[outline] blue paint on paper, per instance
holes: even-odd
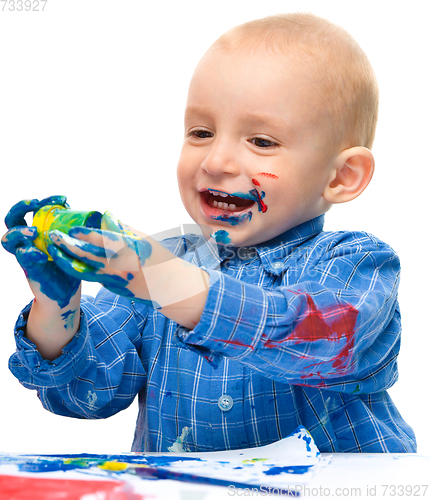
[[[302,466],[283,466],[281,467],[277,466],[273,467],[266,471],[264,471],[264,474],[269,475],[278,475],[282,473],[297,474],[303,474],[309,471],[309,469],[313,467],[313,465],[304,465]]]
[[[311,447],[310,445],[312,441],[312,438],[310,436],[305,435],[302,439],[306,442],[306,448],[309,453],[311,451]]]

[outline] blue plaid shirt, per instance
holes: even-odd
[[[321,452],[416,452],[415,434],[401,417],[386,391],[398,378],[397,363],[401,326],[397,296],[400,267],[398,257],[390,247],[371,235],[360,232],[323,232],[324,217],[320,216],[252,248],[219,247],[192,234],[166,240],[162,243],[178,256],[207,270],[210,276],[210,289],[201,319],[193,330],[182,327],[150,307],[113,294],[103,288],[96,298],[83,297],[80,330],[55,361],[43,360],[34,346],[25,336],[25,324],[30,305],[23,310],[16,326],[17,351],[10,359],[10,369],[26,387],[36,389],[44,407],[54,413],[77,418],[105,418],[129,406],[138,393],[139,411],[132,451],[212,451],[265,445],[285,437],[302,424],[309,430]]]

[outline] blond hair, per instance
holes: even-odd
[[[292,13],[275,15],[251,21],[235,27],[224,34],[209,49],[238,49],[250,51],[263,49],[276,53],[282,53],[294,58],[300,73],[311,86],[312,100],[319,105],[323,116],[325,130],[329,136],[328,148],[341,150],[356,146],[372,147],[377,123],[379,93],[375,74],[367,56],[352,36],[345,30],[327,20],[309,13]]]

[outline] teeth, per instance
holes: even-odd
[[[234,210],[237,208],[235,204],[230,204],[223,202],[214,200],[213,203],[213,207],[227,210]]]
[[[229,197],[231,197],[232,196],[226,193],[214,191],[208,190],[210,194],[212,194],[214,196],[219,196],[224,198]]]

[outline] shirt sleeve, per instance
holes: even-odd
[[[141,333],[147,318],[147,308],[115,295],[103,289],[95,300],[90,297],[83,297],[81,304],[81,314],[79,330],[69,344],[64,347],[61,356],[52,361],[43,359],[32,342],[25,337],[25,328],[31,304],[24,309],[16,323],[15,334],[17,349],[10,359],[9,368],[25,387],[37,390],[43,406],[53,413],[78,418],[106,418],[128,407],[146,382],[146,371],[139,356],[143,341]]]
[[[180,340],[203,355],[215,366],[220,355],[235,358],[265,376],[284,383],[317,387],[352,393],[370,393],[388,389],[397,379],[397,360],[400,344],[400,315],[397,298],[400,270],[399,258],[388,245],[364,233],[336,233],[337,237],[327,242],[327,237],[321,244],[294,261],[292,266],[286,265],[280,285],[270,290],[237,279],[217,271],[210,271],[210,289],[201,320],[193,330],[179,329],[178,334]],[[293,281],[289,278],[294,272],[298,275]]]

